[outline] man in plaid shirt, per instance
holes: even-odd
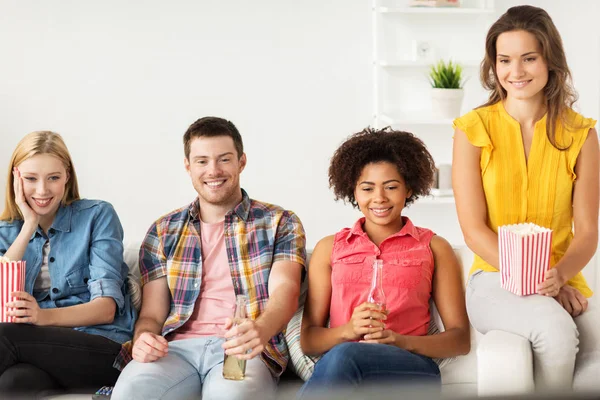
[[[242,140],[237,128],[229,121],[214,117],[204,117],[192,124],[184,135],[185,165],[198,196],[193,202],[158,219],[149,229],[140,251],[140,267],[143,289],[142,308],[136,325],[131,353],[125,351],[121,359],[123,365],[133,358],[123,370],[113,392],[113,399],[179,399],[198,398],[209,399],[272,398],[275,392],[278,378],[286,367],[289,355],[282,332],[297,308],[301,277],[306,258],[304,229],[296,214],[280,207],[250,199],[240,186],[239,177],[246,164]],[[237,381],[223,379],[224,353],[247,360],[245,379]],[[248,320],[234,327],[232,323],[236,295],[246,295],[249,300],[247,310]]]

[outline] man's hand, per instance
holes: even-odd
[[[580,315],[587,310],[588,304],[588,300],[576,289],[568,285],[564,285],[560,290],[558,294],[554,297],[561,305],[572,317],[576,317]]]
[[[225,328],[227,330],[224,335],[227,340],[223,343],[222,347],[227,355],[235,355],[242,360],[249,360],[257,356],[264,350],[266,345],[270,338],[263,337],[262,329],[255,321],[246,319],[239,325],[232,327],[234,321],[228,318],[226,321]]]
[[[132,351],[132,356],[134,360],[144,363],[153,362],[167,355],[168,353],[168,341],[162,336],[148,332],[144,332],[136,339]]]
[[[537,285],[537,293],[544,296],[554,297],[558,295],[560,290],[565,284],[566,280],[557,268],[552,268],[545,272],[545,281]]]

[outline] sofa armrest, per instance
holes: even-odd
[[[509,395],[530,393],[534,392],[533,358],[530,341],[515,334],[502,331],[492,330],[478,340],[477,355],[478,383],[478,396],[485,396]]]

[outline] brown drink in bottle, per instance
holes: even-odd
[[[234,355],[230,355],[224,354],[223,372],[223,376],[225,379],[236,380],[242,380],[245,378],[246,360],[241,360]],[[236,304],[233,321],[233,326],[236,326],[240,324],[247,318],[246,307],[248,301],[246,295],[236,295]]]

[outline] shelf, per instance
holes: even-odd
[[[453,119],[440,118],[436,118],[430,115],[426,114],[413,113],[409,115],[401,115],[397,116],[387,115],[381,114],[379,118],[383,125],[397,126],[414,125],[446,125],[450,130],[452,126]]]
[[[391,68],[414,67],[428,67],[436,63],[438,61],[422,60],[401,60],[392,62],[386,61],[380,61],[376,62],[377,65],[384,68]],[[452,61],[464,67],[474,67],[478,68],[480,65],[480,61],[476,60],[472,60],[462,61]]]
[[[442,189],[432,188],[430,192],[432,196],[436,197],[453,198],[453,189]]]
[[[381,13],[411,14],[490,14],[495,13],[495,9],[487,8],[448,7],[378,7],[377,11]]]
[[[435,196],[431,195],[429,196],[423,197],[416,200],[415,204],[440,205],[438,204],[454,204],[455,200],[453,196]]]

